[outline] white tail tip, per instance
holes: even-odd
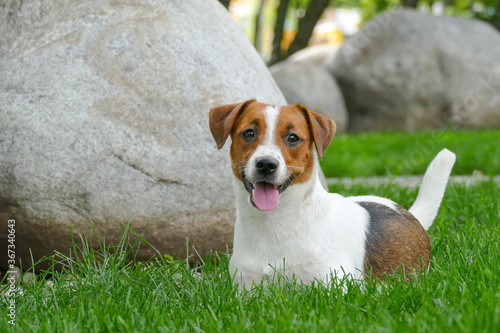
[[[424,228],[426,230],[428,230],[432,224],[436,216],[441,203],[452,168],[456,160],[456,155],[447,149],[442,149],[437,155],[426,170],[417,198],[415,202],[409,211],[417,218]]]

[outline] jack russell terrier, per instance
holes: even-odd
[[[426,230],[431,226],[439,208],[456,155],[446,149],[442,150],[428,167],[416,200],[409,211],[388,199],[374,196],[344,197],[338,194],[328,193],[321,184],[318,176],[319,166],[318,160],[333,138],[335,131],[335,122],[300,105],[284,106],[267,105],[252,100],[242,103],[212,107],[209,112],[209,123],[211,132],[219,150],[223,147],[228,137],[232,139],[230,151],[237,211],[237,218],[235,224],[233,253],[229,265],[230,272],[235,278],[235,282],[247,288],[279,273],[287,277],[295,277],[308,284],[316,280],[328,283],[332,276],[359,279],[368,276],[382,280],[385,274],[400,273],[411,277],[414,272],[428,266],[430,259],[430,242]]]

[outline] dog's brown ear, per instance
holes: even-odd
[[[221,149],[224,145],[238,116],[242,111],[249,103],[253,102],[253,99],[242,103],[231,104],[216,106],[212,107],[209,111],[209,124],[210,130],[217,145],[217,149]]]
[[[331,119],[320,114],[309,110],[305,107],[300,105],[296,105],[302,109],[305,115],[312,133],[313,140],[315,144],[317,153],[319,158],[322,159],[323,157],[323,153],[330,143],[335,133],[336,127],[335,122]]]

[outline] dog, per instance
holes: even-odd
[[[427,232],[437,214],[456,155],[445,148],[438,154],[429,166],[425,174],[416,200],[409,211],[389,199],[373,196],[344,197],[338,194],[326,192],[318,177],[320,159],[333,138],[335,131],[335,121],[299,105],[279,106],[263,104],[251,99],[246,102],[212,107],[209,111],[209,127],[219,150],[223,147],[228,137],[231,136],[230,154],[237,213],[234,232],[233,251],[229,264],[229,269],[236,283],[247,289],[262,282],[266,283],[278,273],[284,276],[297,278],[307,285],[316,281],[329,283],[333,277],[363,280],[369,277],[382,280],[386,274],[404,274],[409,277],[429,265],[431,249]]]

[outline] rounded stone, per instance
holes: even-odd
[[[137,259],[146,259],[160,252],[185,256],[187,247],[193,256],[196,250],[202,256],[213,250],[225,251],[232,238],[235,211],[228,150],[217,151],[208,127],[208,110],[215,105],[234,103],[254,98],[266,103],[285,104],[285,100],[260,57],[224,8],[216,0],[124,1],[6,1],[1,12],[0,59],[0,241],[6,243],[8,219],[15,219],[16,262],[22,261],[23,270],[41,258],[58,251],[68,256],[73,248],[71,233],[77,245],[81,245],[79,234],[88,240],[94,229],[93,246],[99,246],[98,238],[117,244],[126,223],[153,246],[142,244]],[[0,267],[7,268],[6,250],[0,253]]]
[[[347,40],[327,66],[336,79],[343,93],[350,118],[350,131],[393,129],[410,130],[451,126],[466,128],[500,127],[500,34],[491,25],[477,20],[452,17],[438,17],[420,13],[409,8],[383,13],[366,23],[356,35]]]

